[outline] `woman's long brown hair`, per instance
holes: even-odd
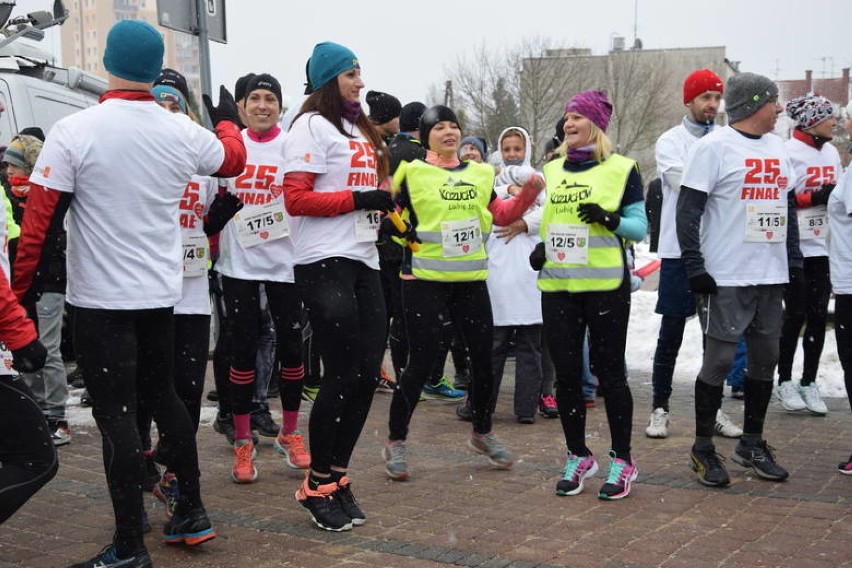
[[[343,129],[343,103],[336,78],[324,85],[319,89],[310,94],[303,104],[298,114],[294,120],[303,114],[311,112],[315,112],[322,116],[335,126],[340,133],[349,138],[353,137]],[[377,178],[379,183],[383,182],[389,174],[389,156],[385,145],[380,135],[363,110],[362,111],[355,124],[367,138],[373,147],[377,158]]]

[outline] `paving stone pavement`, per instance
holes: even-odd
[[[596,498],[607,468],[606,464],[579,497],[557,497],[554,492],[566,451],[559,421],[540,418],[532,425],[516,424],[511,408],[513,366],[508,363],[494,430],[515,455],[516,465],[510,472],[489,469],[486,459],[466,449],[471,426],[456,419],[454,403],[422,402],[415,413],[408,443],[411,481],[400,483],[387,480],[380,453],[385,436],[390,395],[378,393],[350,468],[353,488],[369,519],[365,525],[341,534],[318,530],[293,497],[303,474],[287,469],[272,447],[272,438],[262,438],[257,465],[260,475],[254,485],[236,485],[230,481],[231,450],[206,422],[198,433],[204,500],[219,537],[195,549],[167,546],[158,537],[164,507],[148,493],[144,499],[155,530],[146,539],[156,567],[352,567],[365,566],[438,567],[443,566],[498,567],[738,567],[764,566],[822,568],[852,565],[852,477],[838,474],[837,463],[852,451],[852,416],[846,399],[829,399],[827,417],[787,414],[771,403],[765,436],[792,477],[786,483],[765,482],[728,460],[732,483],[726,490],[700,486],[687,464],[692,428],[691,386],[676,383],[669,439],[651,440],[643,436],[651,395],[647,376],[630,377],[635,402],[633,452],[640,474],[628,499],[609,503]],[[112,536],[112,513],[102,471],[100,439],[94,426],[76,428],[72,444],[60,448],[60,474],[0,529],[0,567],[61,567],[93,556]],[[604,463],[609,439],[602,398],[588,414],[588,445]],[[726,398],[723,408],[741,425],[742,402]],[[717,450],[729,456],[736,441],[717,438]],[[302,421],[306,426],[310,403],[304,403]]]

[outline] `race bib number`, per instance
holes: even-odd
[[[208,241],[206,236],[182,236],[183,256],[183,277],[197,277],[206,275],[207,271],[207,263],[209,258],[208,247]]]
[[[449,258],[463,256],[479,250],[482,245],[482,234],[478,218],[471,218],[471,219],[455,221],[445,221],[441,223],[441,230],[443,250],[443,256]]]
[[[11,351],[6,347],[5,343],[0,342],[0,360],[3,362],[0,365],[0,375],[10,375],[15,376],[19,374],[12,368],[13,358]]]
[[[776,243],[786,242],[787,230],[787,202],[750,202],[745,205],[746,213],[745,242]]]
[[[545,245],[546,259],[553,263],[588,264],[588,257],[589,225],[554,224],[547,224],[547,239]]]
[[[238,241],[243,248],[248,248],[285,237],[289,235],[289,229],[284,212],[284,206],[283,199],[279,198],[262,205],[247,206],[237,212],[233,219]]]
[[[370,211],[360,210],[354,212],[355,216],[355,238],[356,242],[371,242],[376,241],[380,222],[380,212],[376,211]]]
[[[797,211],[800,239],[805,240],[809,240],[819,238],[824,238],[826,234],[827,222],[826,210],[823,208],[818,208],[823,210],[806,209]]]

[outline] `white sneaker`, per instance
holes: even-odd
[[[650,438],[666,438],[668,434],[669,413],[661,407],[654,409],[650,416],[648,425],[645,430],[646,436]]]
[[[816,415],[825,415],[827,412],[827,407],[821,398],[817,384],[814,382],[808,385],[799,387],[799,391],[804,404],[809,412]]]
[[[740,438],[743,434],[743,430],[734,424],[728,415],[720,410],[717,411],[715,429],[716,433],[724,437],[731,438]]]
[[[790,381],[779,382],[776,392],[781,405],[785,410],[793,412],[804,410],[806,409],[806,405],[799,392],[798,388]]]

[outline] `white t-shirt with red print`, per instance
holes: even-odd
[[[313,188],[314,192],[362,191],[375,190],[378,184],[376,169],[377,159],[374,149],[368,140],[355,125],[343,119],[344,130],[354,137],[349,138],[340,133],[334,125],[316,113],[309,113],[299,117],[292,125],[285,142],[285,172],[308,172],[317,174]],[[360,261],[374,269],[379,270],[378,252],[375,244],[379,219],[379,212],[359,210],[330,217],[292,216],[292,236],[295,246],[295,264],[309,264],[329,257],[341,257]]]
[[[183,253],[183,277],[182,296],[174,311],[176,315],[211,315],[211,310],[209,292],[208,271],[210,256],[210,249],[208,239],[203,229],[203,220],[218,191],[218,180],[211,177],[193,176],[190,182],[186,184],[183,197],[179,204],[179,211]]]
[[[178,206],[187,183],[193,174],[212,175],[222,166],[225,150],[213,133],[193,122],[186,115],[170,113],[153,101],[137,101],[109,98],[99,104],[64,118],[53,126],[30,178],[32,182],[51,189],[75,194],[67,218],[68,227],[67,268],[68,280],[67,301],[76,307],[119,310],[173,307],[180,301],[182,289],[182,261]]]
[[[788,279],[786,238],[788,210],[788,193],[796,185],[796,178],[783,142],[777,135],[767,134],[757,139],[748,138],[727,125],[695,141],[688,154],[681,185],[709,194],[701,221],[700,242],[706,270],[720,286],[743,286],[786,283]]]
[[[798,179],[794,189],[797,194],[818,190],[825,184],[836,184],[842,172],[842,167],[838,151],[832,144],[826,142],[820,150],[793,137],[787,140],[785,144]],[[828,231],[828,225],[826,205],[816,205],[811,207],[801,208],[797,211],[800,237],[800,247],[804,257],[828,256],[826,238]]]
[[[243,280],[293,283],[293,244],[290,235],[292,222],[285,210],[283,189],[284,163],[284,146],[287,136],[282,130],[271,140],[259,141],[246,128],[242,133],[247,152],[246,168],[240,176],[227,180],[228,191],[238,196],[245,205],[227,224],[221,233],[220,242],[220,254],[216,264],[217,271],[226,276]]]

